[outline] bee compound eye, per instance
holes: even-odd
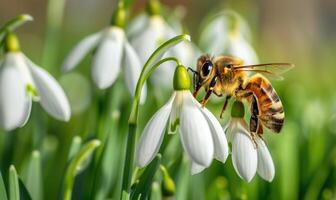
[[[208,76],[210,73],[213,67],[213,65],[211,61],[207,61],[203,64],[202,71],[202,75],[204,76]]]

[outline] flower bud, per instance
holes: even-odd
[[[20,51],[20,47],[19,42],[15,34],[9,32],[6,36],[5,41],[5,52],[15,52]]]
[[[244,112],[245,112],[244,108],[244,104],[243,103],[239,101],[235,101],[232,107],[231,113],[231,117],[242,118],[244,117]]]
[[[146,6],[147,12],[150,16],[159,15],[160,15],[161,11],[161,6],[159,0],[148,0],[147,7]]]
[[[163,176],[162,184],[161,186],[162,192],[162,196],[165,197],[169,197],[174,196],[176,191],[175,184],[173,180],[170,176],[166,168],[162,165],[160,165],[160,168],[162,172]]]
[[[117,8],[113,14],[111,22],[111,25],[116,26],[122,28],[124,28],[126,23],[126,14],[124,6],[124,3],[121,1],[120,1]]]
[[[180,65],[176,67],[174,75],[173,82],[174,90],[189,90],[190,88],[190,79],[189,74],[184,66]]]

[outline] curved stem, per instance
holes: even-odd
[[[12,31],[23,24],[28,21],[32,21],[33,19],[33,17],[27,14],[24,14],[17,16],[9,21],[3,26],[0,29],[0,42],[1,44],[5,36],[7,31]]]
[[[141,72],[140,77],[137,84],[134,98],[132,106],[131,114],[129,119],[129,123],[137,123],[138,114],[138,110],[139,104],[142,88],[145,82],[147,77],[144,76],[145,72],[147,72],[149,67],[153,66],[152,63],[153,63],[165,53],[168,49],[185,40],[190,41],[190,36],[186,34],[182,34],[171,39],[162,44],[161,46],[157,48],[149,58],[145,64]]]
[[[154,64],[150,70],[148,70],[148,71],[144,76],[144,80],[147,80],[151,75],[159,66],[165,62],[170,61],[174,61],[177,65],[181,65],[180,61],[177,58],[173,57],[169,57],[165,58],[161,60]]]

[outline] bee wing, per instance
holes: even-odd
[[[262,74],[272,79],[279,80],[283,80],[283,78],[281,75],[288,71],[294,67],[294,65],[289,63],[269,63],[265,64],[250,65],[240,66],[236,66],[233,68],[237,71],[241,71],[258,73]]]

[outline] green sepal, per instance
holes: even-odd
[[[173,82],[174,90],[188,90],[190,89],[190,85],[191,83],[189,74],[187,70],[184,66],[180,65],[176,67],[174,75]]]
[[[243,118],[244,116],[245,111],[244,108],[244,104],[240,101],[235,101],[233,104],[231,112],[231,117],[239,118]]]

